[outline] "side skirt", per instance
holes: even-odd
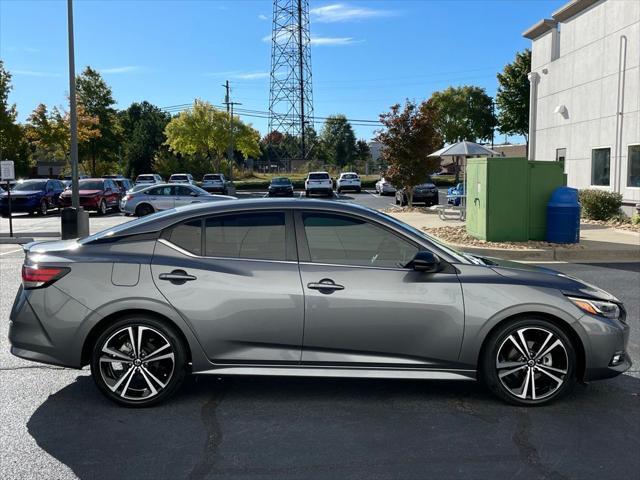
[[[405,379],[457,380],[476,380],[476,370],[412,370],[348,368],[289,367],[283,367],[227,366],[196,372],[195,374],[230,375],[252,375],[275,376],[322,377],[355,378]]]

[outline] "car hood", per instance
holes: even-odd
[[[41,195],[45,192],[43,192],[39,190],[36,190],[32,191],[11,191],[11,196],[14,197],[24,197],[32,195]],[[8,196],[7,192],[1,192],[0,196],[6,197]]]
[[[79,195],[82,196],[86,196],[98,194],[102,193],[102,190],[88,190],[80,189],[79,191]],[[66,190],[60,195],[67,196],[71,196],[72,194],[71,190]]]
[[[507,278],[516,283],[552,288],[559,290],[566,294],[597,299],[607,301],[620,302],[616,297],[598,287],[577,278],[570,276],[549,268],[500,259],[484,257],[476,257],[481,259],[490,268],[496,273],[503,277]]]

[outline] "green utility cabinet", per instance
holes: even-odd
[[[566,185],[566,178],[562,164],[557,162],[535,161],[528,161],[524,158],[490,157],[491,158],[468,158],[466,172],[466,225],[467,233],[479,239],[490,241],[513,241],[544,240],[546,231],[546,206],[552,192],[558,187]]]

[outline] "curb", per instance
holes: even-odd
[[[0,244],[24,244],[29,243],[34,241],[34,239],[30,237],[0,237]]]

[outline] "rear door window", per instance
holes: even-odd
[[[177,225],[171,228],[164,236],[168,241],[181,248],[195,255],[202,255],[202,219],[195,219]]]

